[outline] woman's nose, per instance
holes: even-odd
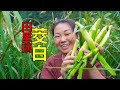
[[[65,36],[62,36],[61,38],[61,42],[63,42],[67,41]]]

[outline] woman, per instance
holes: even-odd
[[[51,30],[52,30],[52,33],[54,37],[54,39],[56,46],[60,51],[58,54],[51,56],[48,58],[44,67],[42,70],[41,75],[41,79],[63,79],[69,69],[73,67],[73,63],[74,63],[75,56],[70,56],[76,39],[80,37],[77,35],[79,34],[75,33],[74,34],[75,22],[69,19],[64,19],[66,20],[61,20],[57,22],[54,23]],[[85,70],[84,69],[82,78],[85,79],[105,79],[105,74],[103,70]],[[96,68],[100,68],[102,67],[99,62],[96,62],[94,66],[92,67]],[[77,75],[77,73],[76,73],[73,78],[74,79],[76,79]],[[54,68],[56,67],[67,67],[65,68]],[[85,50],[85,54],[87,53]],[[91,65],[87,66],[87,67],[91,67],[89,66]],[[100,51],[102,51],[101,49]]]

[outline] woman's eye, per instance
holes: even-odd
[[[64,35],[66,35],[67,36],[71,34],[69,33],[68,33]]]
[[[61,37],[59,36],[55,36],[55,38]]]

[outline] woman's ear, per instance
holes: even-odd
[[[80,39],[80,35],[78,33],[77,35],[77,39]]]

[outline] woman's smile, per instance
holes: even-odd
[[[68,49],[69,48],[69,44],[65,44],[61,45],[61,47],[64,51],[64,49]]]

